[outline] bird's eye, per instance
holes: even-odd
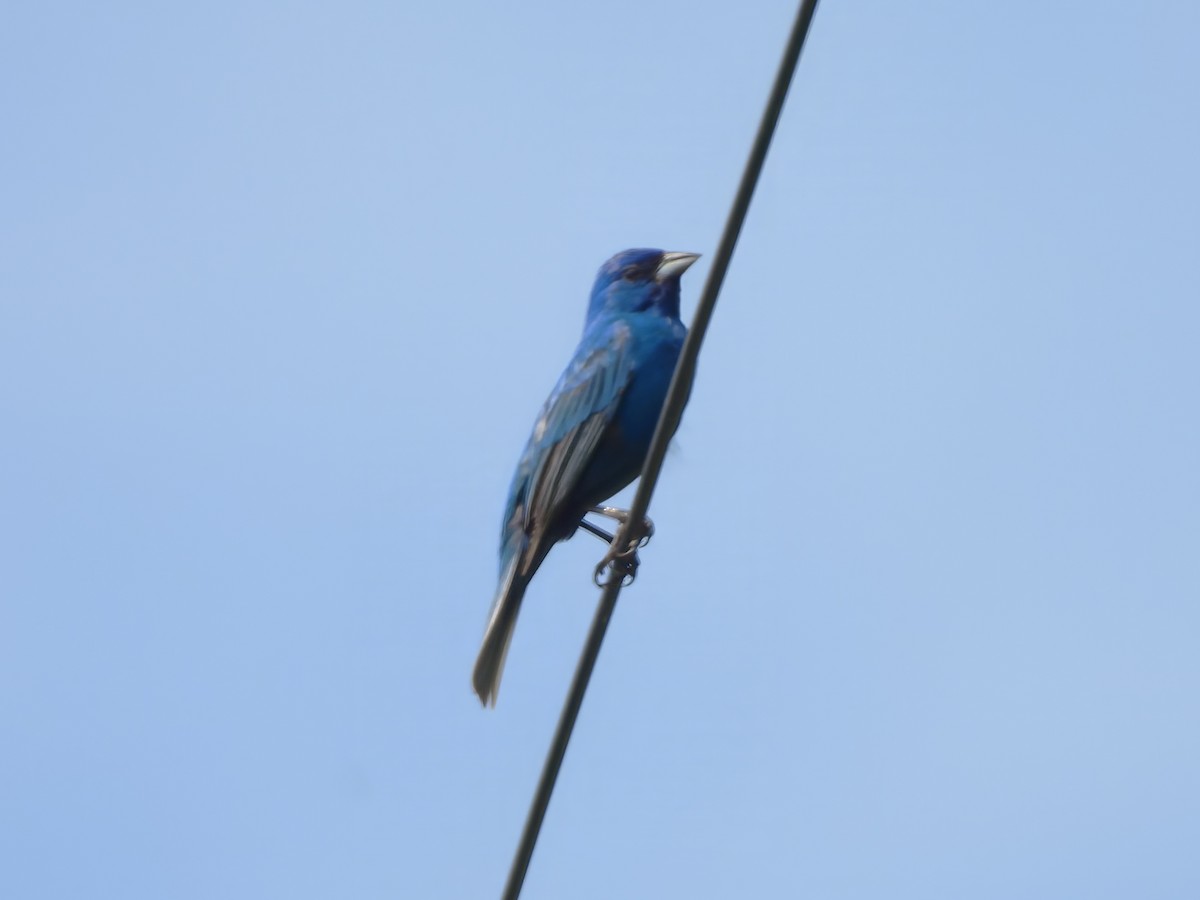
[[[622,272],[622,278],[627,281],[634,282],[640,280],[642,276],[642,272],[640,268],[636,266],[627,266]]]

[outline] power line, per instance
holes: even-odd
[[[680,419],[694,377],[696,361],[768,151],[797,64],[817,5],[817,0],[802,0],[794,23],[703,290],[670,385],[627,520],[617,531],[613,547],[626,547],[643,522],[661,470],[667,447]],[[623,582],[620,572],[610,570],[539,780],[503,894],[503,900],[518,899],[566,749]]]

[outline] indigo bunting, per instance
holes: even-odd
[[[680,319],[680,277],[699,255],[650,249],[631,249],[615,255],[601,267],[591,293],[581,342],[540,412],[520,460],[511,485],[502,523],[499,584],[473,674],[473,686],[482,704],[495,706],[504,663],[525,589],[554,543],[571,537],[586,512],[630,483],[640,474],[687,330]]]

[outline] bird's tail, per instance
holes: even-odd
[[[501,579],[473,672],[473,687],[482,704],[486,706],[495,706],[504,665],[529,577],[517,573],[519,554],[514,554]]]

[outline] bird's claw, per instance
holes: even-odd
[[[655,532],[655,527],[653,521],[648,517],[643,518],[643,533],[638,544],[638,548],[643,548],[648,545]]]
[[[624,550],[618,552],[615,548],[611,548],[605,556],[595,567],[593,578],[594,584],[598,587],[603,587],[608,583],[608,579],[601,578],[606,569],[618,575],[621,580],[622,587],[627,587],[634,582],[640,561],[636,551],[638,547],[631,545]]]

